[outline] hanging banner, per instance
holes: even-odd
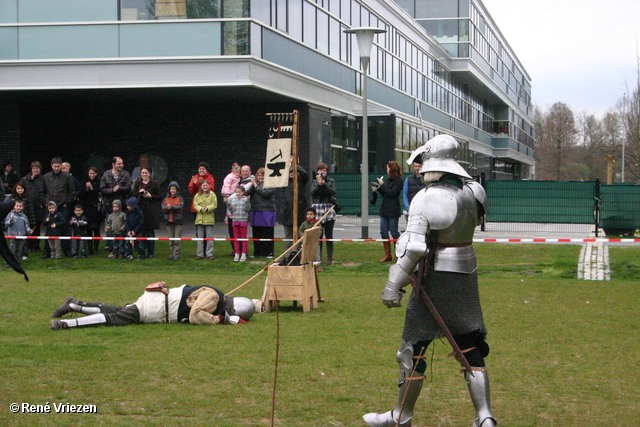
[[[292,138],[284,138],[282,139],[269,139],[267,143],[267,150],[265,168],[264,188],[272,188],[285,187],[288,185],[290,162],[291,148]]]

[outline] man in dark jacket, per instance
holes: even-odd
[[[420,174],[420,171],[422,166],[419,162],[414,162],[413,165],[414,173],[406,178],[404,182],[403,191],[404,214],[406,217],[409,210],[410,204],[413,198],[421,189],[425,188],[425,185]]]
[[[112,160],[112,168],[103,173],[100,184],[100,191],[104,197],[104,201],[107,214],[111,213],[112,209],[112,204],[115,199],[119,199],[123,205],[131,190],[132,183],[130,174],[123,169],[124,164],[122,158],[115,156]]]
[[[56,203],[58,210],[65,219],[65,230],[61,231],[61,236],[69,236],[66,225],[70,219],[70,215],[74,200],[76,188],[72,177],[67,173],[62,171],[62,159],[59,157],[54,157],[51,161],[51,166],[52,170],[44,175],[43,179],[45,190],[45,198],[46,202],[53,201]],[[66,256],[71,257],[70,240],[61,240],[61,247]],[[43,257],[47,257],[47,251]]]
[[[35,224],[30,224],[35,227],[33,233],[34,236],[40,236],[41,232],[41,225],[45,215],[44,205],[46,202],[44,198],[45,194],[45,190],[43,176],[41,173],[42,167],[39,161],[35,161],[31,163],[31,172],[23,177],[20,181],[25,187],[27,193],[35,212]],[[39,251],[39,239],[29,239],[27,242],[28,249],[31,251]],[[48,246],[46,243],[45,248]]]

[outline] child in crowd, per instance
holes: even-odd
[[[318,221],[316,216],[317,216],[315,208],[311,207],[306,209],[305,213],[306,219],[300,226],[299,231],[298,238],[302,238],[304,235],[304,231],[313,227]]]
[[[169,185],[168,193],[162,204],[162,208],[164,212],[164,216],[167,223],[167,233],[169,238],[182,238],[183,214],[183,210],[184,202],[182,196],[179,194],[180,188],[177,182],[173,181]],[[170,260],[176,261],[180,259],[181,253],[181,240],[170,240],[170,254],[168,258]]]
[[[126,216],[121,207],[121,201],[117,199],[112,202],[112,213],[109,215],[105,225],[105,232],[108,237],[125,237],[125,226]],[[125,257],[125,241],[121,240],[113,240],[111,246],[111,250],[108,256],[110,258],[117,259],[118,257],[123,258]]]
[[[202,181],[198,192],[194,198],[193,206],[197,213],[195,221],[197,237],[202,239],[209,238],[213,238],[213,229],[215,222],[215,210],[217,207],[217,197],[210,188],[210,184],[206,181]],[[205,241],[199,239],[197,250],[196,259],[202,259],[205,255],[209,260],[214,260],[214,245],[212,240]]]
[[[140,236],[142,234],[144,223],[144,215],[139,206],[137,197],[131,197],[126,201],[127,210],[126,215],[125,226],[126,236],[132,238]],[[138,254],[138,260],[144,259],[145,248],[141,241],[137,240],[128,243],[125,246],[125,255],[127,260],[133,260],[132,250],[132,246],[135,246]]]
[[[25,236],[30,235],[32,231],[29,226],[29,221],[27,217],[23,212],[23,201],[17,200],[15,203],[14,208],[11,212],[5,219],[5,223],[4,223],[8,236]],[[11,239],[10,250],[14,257],[18,260],[22,257],[23,249],[26,245],[26,239]],[[4,262],[4,267],[9,267],[8,263]]]
[[[226,202],[226,199],[231,196],[235,192],[235,188],[239,185],[240,181],[240,174],[241,168],[238,163],[233,163],[231,171],[224,179],[222,188],[221,193],[223,196],[223,201]]]
[[[234,239],[247,239],[247,234],[249,217],[249,213],[251,208],[250,201],[246,194],[244,186],[238,186],[235,191],[235,194],[227,199],[227,206],[230,214],[233,219],[233,223]],[[248,242],[236,240],[234,246],[234,262],[245,262],[247,258],[248,246]]]
[[[88,222],[86,217],[84,214],[84,210],[83,206],[78,204],[74,208],[74,213],[69,222],[73,237],[85,237],[88,226]],[[85,240],[80,240],[72,239],[71,244],[71,254],[73,259],[78,259],[78,252],[82,258],[87,258],[86,245]]]
[[[58,211],[57,204],[53,201],[49,201],[46,206],[48,212],[43,222],[46,228],[45,236],[60,236],[64,234],[65,226],[65,219],[62,213]],[[49,239],[48,242],[51,253],[51,259],[56,260],[61,260],[61,245],[59,239]]]
[[[35,208],[32,199],[29,195],[24,184],[19,182],[14,185],[11,194],[11,199],[23,202],[23,212],[28,218],[30,227],[32,227],[31,235],[36,225],[36,217]],[[23,260],[27,260],[28,248],[31,242],[27,241],[23,248],[21,256]]]

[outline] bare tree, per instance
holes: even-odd
[[[536,129],[540,132],[537,138],[536,158],[538,179],[563,180],[577,179],[584,173],[581,167],[577,167],[575,146],[577,133],[573,111],[565,103],[557,102],[550,108],[549,112],[537,118],[541,121],[536,124]]]
[[[598,119],[596,116],[585,111],[579,114],[577,119],[578,137],[578,144],[577,148],[578,162],[584,166],[581,169],[582,175],[577,179],[593,180],[599,177],[604,178],[606,171],[605,155],[611,154],[608,144],[607,135],[603,120]]]
[[[638,81],[635,88],[629,92],[629,95],[625,95],[620,105],[621,125],[622,125],[625,151],[625,172],[628,177],[626,180],[640,182],[640,69],[638,72]]]
[[[622,168],[622,163],[621,159],[622,155],[622,145],[624,138],[620,112],[612,109],[606,113],[604,117],[601,121],[605,139],[605,145],[606,155],[614,155],[616,159],[617,164],[616,168]],[[599,177],[604,179],[604,173]],[[620,172],[615,175],[621,176]],[[602,162],[606,162],[603,158]]]

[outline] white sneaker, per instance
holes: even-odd
[[[246,262],[247,260],[247,254],[243,253],[241,256],[239,261],[242,262]]]
[[[240,254],[236,253],[234,256],[234,260],[233,261],[235,262],[239,262],[240,260]]]

